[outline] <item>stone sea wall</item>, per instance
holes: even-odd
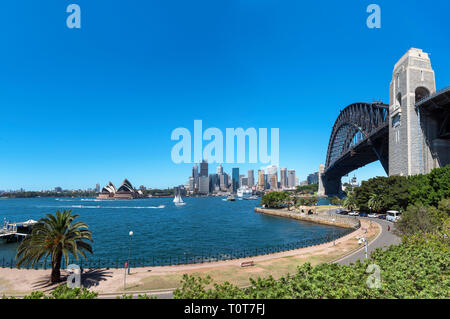
[[[254,212],[261,213],[276,216],[295,219],[311,222],[341,227],[346,228],[358,229],[360,226],[360,222],[358,218],[351,217],[347,216],[334,215],[322,214],[305,214],[293,211],[288,211],[285,209],[270,209],[266,208],[256,207]]]

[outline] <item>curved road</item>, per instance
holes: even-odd
[[[368,252],[369,254],[377,248],[382,247],[380,248],[386,247],[393,244],[400,244],[401,239],[392,232],[394,227],[393,223],[385,220],[361,217],[359,218],[364,219],[371,220],[380,224],[382,229],[381,233],[379,234],[377,238],[368,244]],[[338,260],[334,261],[335,263],[347,265],[351,263],[355,263],[358,259],[362,261],[365,257],[365,250],[363,245],[362,248],[355,252]],[[387,230],[388,226],[390,226],[390,231]]]

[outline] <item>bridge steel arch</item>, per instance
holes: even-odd
[[[325,166],[323,172],[320,173],[319,192],[326,195],[337,195],[341,194],[341,177],[356,169],[375,161],[379,160],[387,174],[389,170],[388,165],[389,111],[389,106],[380,102],[369,103],[361,102],[357,102],[349,105],[342,110],[333,126],[329,142]]]

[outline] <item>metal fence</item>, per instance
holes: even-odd
[[[319,245],[324,243],[333,241],[354,231],[354,229],[346,229],[344,232],[334,233],[314,239],[306,239],[294,242],[260,248],[233,250],[218,252],[206,252],[201,254],[193,255],[186,254],[175,256],[160,257],[156,256],[144,257],[136,257],[129,260],[125,258],[108,259],[102,258],[90,258],[87,260],[81,260],[77,261],[70,257],[69,264],[73,263],[77,264],[83,269],[118,268],[124,268],[125,262],[127,262],[129,267],[145,267],[168,266],[188,264],[192,264],[207,263],[244,258],[272,254],[312,246]],[[49,260],[44,260],[37,263],[33,266],[23,266],[20,268],[29,269],[47,269],[51,268],[51,264]],[[3,268],[16,268],[16,260],[1,258],[0,265]]]

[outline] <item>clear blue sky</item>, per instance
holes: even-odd
[[[228,128],[275,127],[280,128],[280,166],[295,169],[301,181],[324,162],[332,126],[341,109],[352,102],[381,100],[388,104],[390,82],[394,63],[412,46],[430,53],[438,89],[450,84],[450,29],[448,21],[449,1],[409,1],[290,1],[246,0],[150,1],[56,0],[50,1],[16,0],[0,2],[0,151],[0,189],[46,189],[58,186],[65,188],[85,188],[111,181],[118,185],[126,176],[135,186],[164,187],[185,183],[191,171],[191,164],[172,164],[170,134],[177,127],[185,127],[193,131],[193,120],[202,119],[204,127]],[[78,30],[66,28],[66,6],[71,3],[79,4],[82,11],[82,28]],[[381,29],[368,29],[366,7],[373,2],[381,6]],[[384,174],[380,164],[374,163],[355,172],[362,179]],[[239,165],[243,170],[265,165]],[[231,172],[232,165],[224,165],[226,171]]]

